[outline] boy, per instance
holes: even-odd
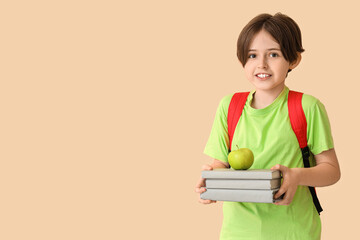
[[[261,14],[250,21],[241,32],[238,40],[237,53],[238,58],[244,68],[247,79],[256,87],[249,95],[235,131],[232,143],[232,150],[236,146],[248,148],[254,152],[255,160],[251,169],[277,169],[281,171],[283,176],[283,183],[275,198],[284,194],[284,198],[280,201],[273,204],[259,203],[223,202],[223,222],[220,239],[246,239],[253,240],[290,239],[319,240],[321,233],[321,223],[319,215],[314,205],[308,186],[318,187],[332,185],[340,179],[340,170],[333,143],[330,126],[326,111],[322,103],[314,97],[304,94],[302,98],[302,105],[307,122],[307,139],[311,154],[310,160],[312,167],[304,169],[301,150],[290,123],[287,105],[287,99],[289,91],[285,84],[285,80],[289,72],[297,67],[301,60],[302,46],[300,29],[296,23],[288,16],[278,13],[273,16],[269,14]],[[222,99],[217,110],[212,130],[204,152],[215,160],[211,165],[204,165],[202,170],[211,170],[215,168],[229,168],[227,157],[229,150],[229,139],[227,129],[227,112],[233,93]],[[195,191],[200,194],[205,191],[205,181],[201,178],[196,185]],[[198,199],[200,203],[207,204],[217,201]]]

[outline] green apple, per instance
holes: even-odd
[[[254,161],[254,157],[253,153],[250,149],[246,148],[239,148],[239,149],[231,151],[228,156],[228,161],[231,167],[236,170],[245,170],[251,167]]]

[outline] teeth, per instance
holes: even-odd
[[[261,78],[269,77],[271,75],[265,74],[258,74],[257,76]]]

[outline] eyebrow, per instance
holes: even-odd
[[[266,50],[270,51],[275,50],[280,51],[282,51],[278,48],[270,48]],[[249,49],[249,53],[251,51],[258,51],[255,49]]]

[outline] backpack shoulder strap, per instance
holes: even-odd
[[[303,93],[289,90],[288,99],[288,108],[289,116],[292,128],[296,136],[300,146],[302,154],[305,169],[306,168],[310,167],[309,156],[310,158],[310,152],[309,148],[307,144],[307,123],[305,115],[302,106],[302,99]],[[319,214],[323,210],[317,197],[316,191],[314,187],[310,186],[309,185],[309,189],[313,199],[314,204]]]
[[[289,116],[292,128],[298,140],[301,149],[307,146],[307,124],[305,115],[302,106],[302,99],[303,93],[299,92],[291,91],[290,89],[288,97],[288,106]]]
[[[229,145],[229,151],[231,151],[231,149],[232,141],[236,126],[242,113],[244,107],[248,96],[250,92],[239,92],[234,94],[231,100],[228,110],[227,122],[228,124]]]

